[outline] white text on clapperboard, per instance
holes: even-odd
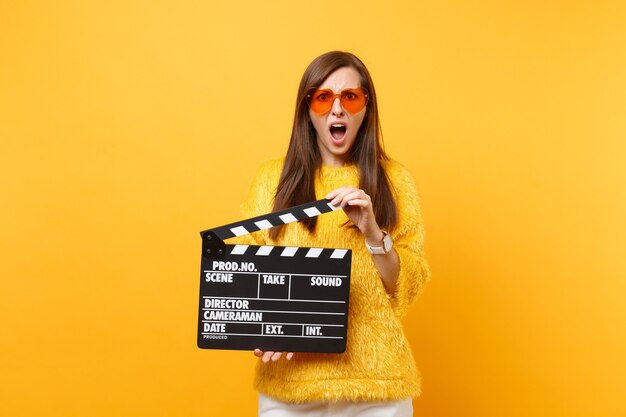
[[[297,330],[298,336],[333,338],[339,337],[325,334],[325,330],[344,326],[327,322],[321,323],[302,323],[298,320],[290,319],[285,323],[276,323],[276,319],[264,320],[264,313],[278,313],[275,311],[250,308],[250,301],[258,303],[262,300],[276,300],[311,303],[316,300],[292,299],[290,293],[284,298],[264,298],[258,293],[249,299],[225,296],[210,296],[204,297],[203,313],[203,332],[207,338],[215,338],[217,334],[221,334],[221,338],[227,338],[230,333],[228,329],[229,323],[257,323],[261,325],[260,332],[252,329],[250,335],[275,336],[286,336],[293,331],[295,326],[302,330]],[[290,291],[292,279],[308,279],[310,287],[340,287],[347,277],[343,276],[328,276],[297,274],[283,274],[258,272],[254,262],[212,261],[212,270],[205,270],[205,282],[232,284],[236,277],[258,280],[258,286],[265,285],[288,286]],[[283,313],[283,315],[331,314],[344,315],[342,313],[308,311],[295,310]],[[342,300],[335,303],[343,303]],[[290,332],[285,331],[288,327]]]

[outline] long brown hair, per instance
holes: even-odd
[[[322,161],[316,138],[316,132],[310,118],[306,95],[312,88],[320,86],[331,73],[342,67],[352,67],[359,73],[361,84],[370,94],[366,112],[349,155],[347,162],[356,164],[359,172],[359,187],[371,196],[376,221],[380,227],[386,229],[393,228],[397,221],[397,213],[395,201],[383,164],[388,158],[382,146],[382,134],[380,126],[375,89],[369,73],[362,61],[349,52],[333,51],[324,54],[313,60],[304,73],[299,86],[291,138],[274,200],[273,210],[277,211],[315,200],[314,184],[316,171],[321,165]],[[317,218],[315,217],[302,221],[310,232],[314,232]],[[275,240],[280,234],[282,227],[275,227],[270,230],[270,237]]]

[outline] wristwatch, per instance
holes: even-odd
[[[389,253],[392,249],[392,241],[390,235],[386,231],[382,231],[384,236],[382,240],[382,246],[370,246],[365,240],[366,248],[370,254],[384,254]]]

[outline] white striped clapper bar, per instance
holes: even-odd
[[[311,248],[284,246],[231,245],[224,243],[226,239],[313,217],[339,209],[324,199],[200,232],[203,241],[201,263],[198,332],[198,347],[208,349],[252,350],[306,352],[343,353],[346,347],[351,262],[352,250],[337,248]]]

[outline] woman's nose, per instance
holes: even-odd
[[[334,103],[333,101],[332,111],[331,111],[333,115],[338,116],[342,115],[344,114],[344,110],[342,106],[339,98],[335,98]]]

